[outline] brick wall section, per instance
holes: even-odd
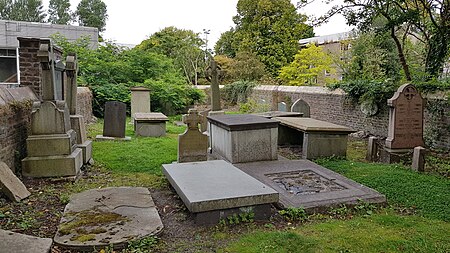
[[[91,123],[95,121],[95,116],[94,118],[92,108],[93,95],[92,91],[87,87],[78,87],[77,90],[77,114],[82,115],[84,118],[86,124]]]
[[[37,57],[37,53],[39,48],[40,39],[34,38],[18,38],[19,42],[19,58],[20,80],[20,86],[27,86],[32,88],[38,97],[41,97],[42,90],[40,74],[41,72],[40,63]],[[54,46],[53,51],[54,49],[55,58],[58,60],[62,58],[62,52],[60,48]]]
[[[38,100],[36,96],[30,88],[26,87],[13,89],[9,89],[0,87],[0,160],[4,162],[14,171],[20,167],[21,160],[26,157],[26,144],[27,132],[29,128],[31,112],[32,101]]]

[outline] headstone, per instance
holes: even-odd
[[[0,252],[5,253],[49,253],[53,242],[51,238],[42,238],[26,235],[0,229]]]
[[[151,111],[150,91],[151,90],[145,87],[132,87],[131,90],[131,112],[132,120],[134,120],[134,117],[136,113],[150,113]]]
[[[126,118],[126,104],[121,102],[115,101],[106,102],[104,114],[104,122],[103,135],[109,137],[125,138]]]
[[[304,100],[300,99],[296,100],[298,101],[293,102],[295,103],[291,106],[291,112],[296,112],[303,113],[303,117],[310,117],[310,106]]]
[[[278,111],[285,112],[287,111],[287,106],[285,102],[279,102],[278,105]]]
[[[76,55],[72,54],[67,56],[66,61],[66,69],[65,71],[67,83],[66,91],[67,91],[66,97],[66,101],[68,105],[70,114],[70,121],[72,129],[76,132],[77,136],[76,141],[78,148],[81,148],[83,156],[83,163],[87,164],[91,161],[92,157],[92,141],[88,140],[86,133],[84,117],[76,114],[77,102],[77,71],[78,69]]]
[[[43,102],[34,102],[31,115],[31,132],[27,139],[27,152],[28,156],[22,160],[22,171],[24,176],[29,177],[76,177],[79,173],[80,169],[83,164],[82,150],[76,147],[76,141],[77,137],[75,132],[71,127],[69,110],[65,101],[61,100],[62,96],[62,88],[58,91],[55,79],[55,66],[56,62],[51,41],[46,39],[40,41],[40,47],[37,55],[40,61],[41,69],[42,90]],[[62,85],[62,79],[60,83]]]
[[[220,99],[219,78],[219,68],[217,64],[213,58],[210,63],[211,77],[211,95],[212,111],[219,111],[221,110]]]
[[[388,136],[386,140],[386,147],[390,149],[411,149],[415,147],[424,145],[423,138],[423,115],[424,101],[417,89],[411,84],[405,84],[400,87],[391,99],[388,100],[388,106],[390,107],[389,116],[389,121]]]
[[[191,109],[188,111],[188,115],[183,115],[183,123],[187,124],[187,128],[185,132],[178,137],[178,163],[201,161],[207,161],[208,137],[199,131],[199,125],[202,121],[202,118],[195,109]]]
[[[12,171],[4,162],[0,162],[0,191],[4,193],[10,200],[19,202],[20,201],[26,198],[32,194],[27,190],[27,189],[23,183],[16,177]]]
[[[413,153],[412,166],[413,170],[420,172],[424,172],[425,170],[425,159],[426,149],[423,147],[422,147],[418,146],[420,147],[415,147]]]
[[[367,161],[374,162],[378,160],[377,158],[378,156],[378,148],[377,144],[378,138],[373,136],[370,136],[368,142],[368,146],[366,158]]]

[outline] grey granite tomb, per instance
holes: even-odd
[[[230,215],[242,212],[254,212],[256,219],[266,219],[270,217],[270,204],[278,202],[278,193],[269,187],[243,172],[232,165],[222,160],[174,164],[167,164],[163,165],[163,172],[190,212],[194,214],[194,218],[198,224],[207,224],[216,223]]]
[[[104,118],[103,135],[97,135],[96,138],[98,140],[115,140],[128,141],[132,139],[125,135],[126,123],[126,104],[116,101],[108,101],[105,105]]]
[[[216,115],[207,117],[210,124],[209,136],[211,141],[211,149],[213,155],[227,160],[232,163],[236,163],[267,160],[274,160],[278,159],[277,152],[278,126],[278,122],[270,119],[254,115]]]
[[[384,203],[386,200],[385,196],[372,189],[351,180],[339,174],[327,169],[307,160],[280,160],[274,161],[235,164],[238,168],[279,192],[280,196],[280,206],[284,208],[290,207],[303,208],[308,211],[324,211],[331,207],[343,204],[356,204],[361,200],[368,203]]]

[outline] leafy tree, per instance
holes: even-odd
[[[98,28],[99,32],[104,32],[106,24],[106,20],[108,19],[107,8],[106,4],[101,0],[81,0],[77,7],[75,14],[79,23],[79,25],[84,26],[94,27]]]
[[[191,30],[185,30],[174,27],[167,27],[155,33],[136,47],[140,50],[156,52],[165,55],[173,60],[176,66],[184,75],[188,83],[197,84],[200,73],[202,73],[206,66],[205,57],[205,52],[200,48],[204,45],[204,41],[200,38],[198,33],[195,33]]]
[[[266,75],[265,68],[264,64],[258,59],[257,55],[251,52],[239,51],[234,59],[234,64],[231,65],[231,75],[235,81],[256,81],[262,79]]]
[[[72,14],[70,10],[70,1],[68,0],[50,0],[49,5],[48,12],[49,16],[48,21],[53,24],[59,24],[68,25],[72,20]]]
[[[224,55],[228,57],[234,57],[236,56],[236,52],[233,46],[234,32],[234,28],[229,29],[231,30],[222,33],[214,48],[216,54],[219,55]]]
[[[235,29],[223,34],[217,49],[221,53],[231,56],[235,55],[239,51],[246,51],[256,53],[265,66],[267,71],[276,77],[280,68],[292,61],[294,56],[298,49],[298,40],[303,38],[312,37],[313,33],[312,27],[305,24],[307,17],[301,14],[297,13],[295,6],[288,0],[239,0],[237,4],[237,15],[232,19],[236,25]]]
[[[0,0],[0,19],[11,20],[33,22],[44,22],[46,14],[44,12],[42,2],[41,0],[15,0],[17,1],[9,0]]]
[[[426,52],[425,70],[429,75],[430,78],[439,76],[442,72],[443,66],[447,58],[450,45],[450,1],[446,0],[409,0],[405,1],[401,0],[344,0],[344,4],[335,6],[331,10],[324,18],[325,20],[336,13],[341,13],[345,15],[350,25],[356,25],[363,31],[367,31],[373,28],[375,23],[378,31],[389,33],[395,44],[397,49],[399,62],[401,63],[405,76],[407,80],[412,80],[412,78],[407,60],[404,52],[405,48],[405,38],[412,36],[425,44]]]
[[[287,66],[283,67],[280,71],[279,78],[285,82],[289,85],[299,86],[304,85],[316,85],[319,77],[324,75],[325,71],[329,73],[333,73],[337,71],[332,67],[333,62],[332,57],[323,51],[322,47],[318,47],[314,44],[309,44],[306,48],[301,50],[295,55],[294,60]],[[325,81],[328,82],[333,81],[326,78],[325,77]]]

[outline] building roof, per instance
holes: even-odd
[[[320,45],[325,44],[342,41],[353,37],[353,33],[351,32],[341,32],[343,33],[329,34],[331,35],[318,36],[299,40],[299,44],[301,45],[305,45],[311,43],[316,43]]]

